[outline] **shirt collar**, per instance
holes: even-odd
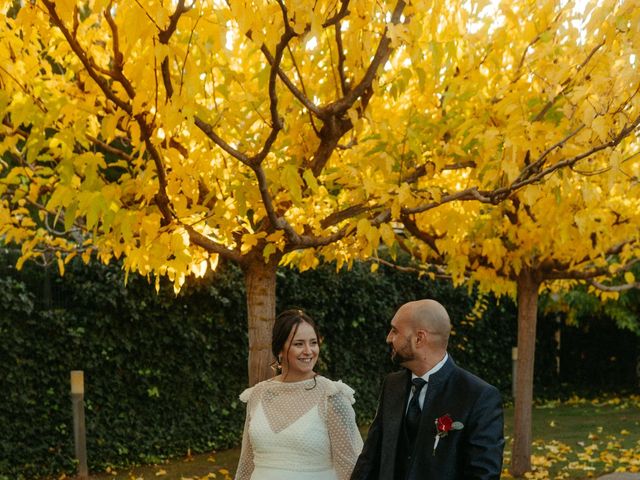
[[[441,361],[440,361],[431,369],[422,376],[420,378],[424,379],[427,383],[429,381],[429,377],[437,372],[443,367],[446,362],[448,358],[448,354],[449,353],[445,352],[445,355]],[[417,378],[419,377],[413,373],[412,374],[412,379]]]

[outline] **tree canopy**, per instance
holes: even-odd
[[[124,268],[150,277],[168,275],[177,291],[189,275],[201,276],[223,257],[244,267],[248,294],[250,340],[262,360],[252,367],[252,382],[269,374],[268,332],[274,316],[275,268],[280,264],[296,264],[302,269],[315,267],[322,258],[341,264],[375,254],[381,241],[394,250],[398,245],[391,222],[458,200],[498,203],[519,187],[543,178],[546,173],[524,168],[502,161],[504,137],[476,121],[489,98],[478,82],[500,86],[510,77],[488,54],[510,39],[494,22],[489,2],[326,1],[285,3],[281,1],[178,2],[144,1],[80,1],[3,2],[0,53],[1,110],[0,233],[5,241],[22,245],[22,261],[46,251],[56,259],[61,273],[72,256],[96,254],[103,261],[123,256]],[[529,35],[545,32],[534,13],[528,14]],[[494,100],[501,109],[519,100],[520,91]],[[508,166],[512,176],[505,182],[499,173]],[[512,17],[527,4],[507,7]]]

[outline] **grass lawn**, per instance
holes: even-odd
[[[533,440],[532,461],[535,471],[526,476],[532,479],[579,479],[596,478],[601,475],[615,471],[628,472],[640,472],[640,395],[627,398],[613,398],[606,400],[588,401],[576,398],[565,403],[551,402],[535,407],[533,414]],[[505,453],[505,466],[510,464],[510,449],[513,418],[513,409],[508,409],[505,413],[505,431],[507,435],[507,449]],[[505,469],[502,479],[512,478]]]
[[[552,402],[536,406],[533,413],[533,433],[534,443],[532,460],[535,470],[527,475],[527,479],[568,479],[579,480],[593,478],[616,471],[640,472],[640,396],[589,401],[576,398],[564,403]],[[210,479],[225,480],[232,479],[240,449],[233,449],[227,451],[196,455],[163,464],[116,471],[92,476],[90,480],[149,480],[153,479],[200,480]],[[505,454],[505,466],[509,465],[513,418],[513,410],[509,408],[505,412],[507,447]],[[512,478],[505,469],[502,479]]]

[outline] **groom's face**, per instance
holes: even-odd
[[[412,346],[412,330],[408,327],[407,322],[403,320],[401,316],[396,315],[391,322],[391,327],[386,340],[391,348],[391,360],[396,365],[402,365],[414,359],[415,355]]]

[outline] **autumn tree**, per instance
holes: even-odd
[[[456,283],[469,282],[477,284],[481,290],[514,296],[518,304],[518,353],[514,442],[511,471],[516,477],[531,469],[531,412],[538,295],[541,289],[567,289],[581,281],[608,291],[600,296],[615,295],[615,290],[639,286],[630,269],[640,255],[640,166],[638,132],[640,121],[640,79],[635,51],[639,48],[640,5],[636,2],[618,2],[613,6],[587,2],[585,11],[572,10],[571,3],[540,2],[517,11],[508,5],[499,6],[488,23],[493,40],[480,49],[471,34],[462,55],[449,57],[451,66],[443,79],[447,96],[443,97],[442,108],[429,128],[442,133],[441,151],[434,151],[433,169],[448,162],[477,166],[479,159],[484,159],[482,168],[468,168],[466,178],[458,176],[450,181],[494,186],[493,194],[503,193],[507,199],[496,205],[493,198],[479,198],[479,202],[450,204],[424,214],[422,200],[413,208],[406,208],[400,213],[409,236],[403,245],[422,262],[450,275]],[[420,189],[408,195],[414,200],[424,194]],[[504,183],[502,191],[494,182]]]
[[[44,251],[53,252],[61,271],[74,254],[95,255],[103,261],[121,257],[125,269],[153,277],[168,275],[178,290],[188,275],[201,275],[223,258],[239,263],[245,273],[249,311],[250,383],[269,376],[269,329],[274,316],[275,268],[286,263],[312,269],[322,258],[342,265],[374,254],[382,241],[393,250],[398,244],[390,222],[430,217],[427,213],[454,200],[498,204],[520,189],[584,159],[554,162],[561,148],[526,156],[524,148],[539,131],[527,131],[527,122],[513,121],[537,105],[540,118],[528,124],[546,126],[548,146],[558,142],[557,131],[582,144],[586,132],[604,132],[600,111],[584,131],[566,131],[561,119],[577,117],[564,102],[577,66],[565,62],[568,46],[555,39],[547,24],[558,15],[557,25],[566,24],[552,1],[531,12],[529,2],[514,2],[503,10],[508,22],[491,12],[492,2],[370,2],[297,2],[236,0],[227,2],[67,1],[1,2],[0,105],[2,112],[0,183],[0,237],[23,246],[21,262]],[[619,61],[619,50],[604,42],[591,55],[585,42],[580,62],[586,65]],[[638,124],[618,119],[612,145],[603,144],[592,155],[620,144]],[[594,25],[607,15],[599,11],[591,18]],[[622,18],[613,29],[627,28]],[[595,94],[583,90],[583,100]],[[514,130],[502,131],[505,121]]]
[[[463,33],[466,20],[460,2],[348,1],[299,2],[236,0],[225,2],[70,0],[40,2],[0,2],[0,106],[3,126],[0,135],[0,238],[22,245],[21,263],[45,251],[54,256],[61,272],[74,255],[95,256],[105,262],[121,257],[125,270],[156,278],[166,274],[179,291],[187,275],[201,276],[221,258],[238,263],[245,272],[249,322],[250,384],[270,375],[269,333],[275,307],[275,270],[279,264],[296,264],[302,269],[314,267],[323,258],[339,265],[374,254],[380,242],[396,243],[389,221],[397,220],[410,183],[425,173],[404,179],[407,140],[416,146],[412,108],[405,108],[409,81],[430,89],[438,70],[418,65],[432,60],[423,50]],[[429,209],[459,196],[472,198],[469,190],[430,203]],[[403,129],[411,135],[395,137],[396,130]]]

